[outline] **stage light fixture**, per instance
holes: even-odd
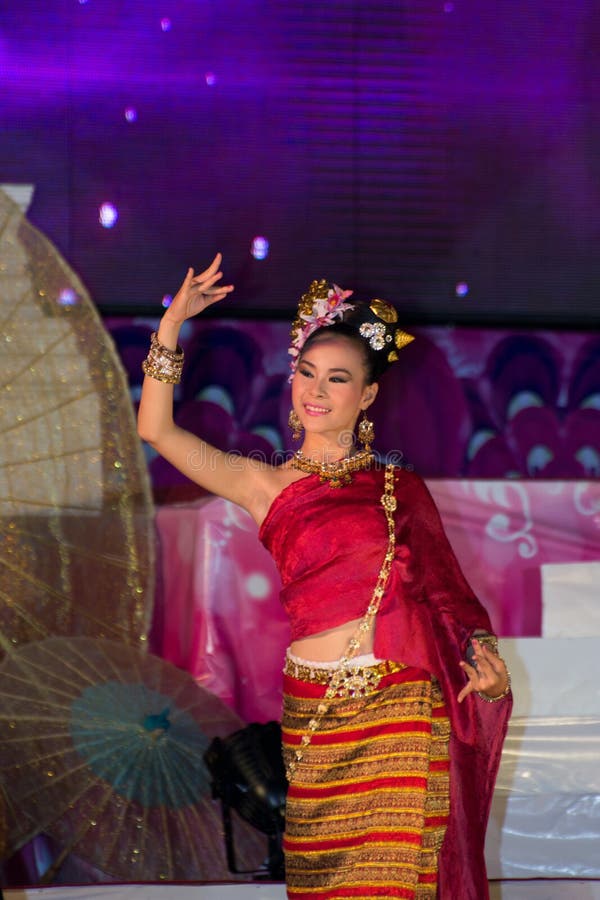
[[[213,796],[221,800],[227,861],[230,872],[237,874],[249,874],[278,881],[284,880],[284,863],[282,843],[287,786],[281,748],[281,729],[279,723],[273,721],[265,724],[253,723],[223,739],[215,737],[204,755],[204,760],[211,775]],[[236,866],[232,811],[236,811],[244,820],[268,837],[268,855],[264,868],[253,873],[241,872]]]

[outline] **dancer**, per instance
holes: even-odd
[[[499,653],[488,615],[466,582],[445,535],[435,505],[423,481],[411,471],[377,463],[372,450],[373,424],[365,415],[377,395],[379,378],[412,338],[399,327],[396,309],[381,300],[354,302],[352,292],[315,280],[301,301],[291,339],[291,427],[302,442],[300,450],[279,466],[229,455],[176,426],[172,416],[173,386],[182,377],[183,355],[176,341],[183,321],[226,297],[234,287],[222,284],[219,253],[209,267],[197,276],[191,268],[151,340],[137,424],[140,436],[193,481],[247,509],[259,527],[259,537],[275,559],[282,579],[281,600],[290,618],[292,638],[284,666],[283,745],[289,784],[284,843],[288,897],[298,900],[358,897],[472,900],[488,897],[483,848],[491,797],[512,702],[509,673]]]

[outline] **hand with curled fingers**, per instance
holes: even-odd
[[[457,699],[460,703],[470,694],[475,692],[484,700],[491,702],[503,699],[510,693],[511,685],[510,675],[505,662],[488,644],[475,636],[471,639],[472,651],[469,662],[461,661],[459,664],[468,678],[468,682],[458,695]]]
[[[209,306],[222,299],[234,289],[233,285],[223,285],[218,283],[223,277],[220,267],[222,260],[222,255],[217,253],[209,267],[199,274],[195,274],[194,269],[189,268],[184,280],[163,318],[167,319],[174,324],[180,325],[186,320],[196,315]]]

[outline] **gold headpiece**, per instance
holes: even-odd
[[[307,292],[302,295],[291,330],[291,345],[288,352],[292,356],[290,381],[293,376],[301,350],[309,336],[319,328],[333,324],[337,318],[342,318],[345,312],[354,308],[354,304],[344,302],[354,293],[348,290],[344,291],[336,285],[331,285],[324,279],[312,281]],[[399,321],[396,309],[384,300],[376,298],[369,302],[369,309],[382,321],[378,323],[363,323],[358,329],[361,336],[366,339],[373,350],[380,351],[385,349],[387,344],[393,344],[387,354],[387,361],[392,362],[398,359],[397,351],[402,349],[415,338],[398,327],[391,334],[386,327]]]
[[[399,328],[394,329],[393,337],[387,332],[386,328],[378,323],[365,323],[358,328],[362,336],[366,338],[373,349],[379,351],[385,348],[386,343],[392,343],[396,346],[388,351],[387,358],[388,362],[398,361],[398,355],[396,351],[402,349],[414,340],[414,336]],[[396,309],[385,301],[375,297],[369,304],[371,311],[387,325],[393,324],[398,321],[398,314]]]

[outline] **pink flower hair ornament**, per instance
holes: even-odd
[[[337,318],[342,318],[345,311],[353,309],[353,305],[345,302],[354,292],[350,290],[343,290],[334,283],[331,287],[325,279],[313,281],[308,290],[300,299],[298,311],[291,330],[291,343],[288,353],[293,357],[290,363],[291,373],[288,380],[292,380],[297,367],[299,356],[306,341],[317,329],[333,324]]]

